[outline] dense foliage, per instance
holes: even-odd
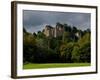
[[[36,33],[32,33],[34,34],[27,32],[27,31],[24,27],[23,31],[23,62],[25,63],[29,62],[30,63],[70,63],[87,62],[91,62],[91,43],[90,39],[91,37],[91,33],[89,29],[83,31],[78,29],[74,26],[73,27],[66,24],[62,24],[64,28],[65,31],[64,31],[63,35],[55,38],[56,37],[46,37],[43,33],[43,31],[39,31]],[[80,34],[80,36],[77,36],[76,33]]]

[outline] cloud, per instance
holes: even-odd
[[[40,11],[28,10],[24,10],[23,13],[23,24],[26,29],[30,32],[34,32],[38,30],[43,29],[43,28],[46,24],[55,25],[56,25],[57,22],[66,23],[70,24],[71,25],[75,26],[80,29],[84,30],[85,29],[90,28],[90,20],[91,16],[90,13],[82,13],[68,12],[59,12],[45,11]]]

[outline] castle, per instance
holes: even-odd
[[[46,36],[47,37],[55,37],[55,38],[63,35],[63,34],[65,30],[64,31],[64,26],[62,24],[58,23],[57,24],[55,27],[49,26],[51,25],[46,25],[44,29],[43,28],[43,32]],[[74,35],[78,38],[80,38],[82,36],[81,32],[77,31]]]
[[[64,31],[64,28],[62,24],[59,23],[55,26],[57,27],[53,27],[49,25],[46,25],[44,30],[43,31],[44,34],[48,37],[55,37],[62,36]]]

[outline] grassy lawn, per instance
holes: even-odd
[[[92,64],[88,63],[48,63],[40,64],[28,63],[30,64],[25,64],[23,65],[23,69],[33,69],[46,68],[53,68],[66,67],[77,67],[86,66],[90,66]]]

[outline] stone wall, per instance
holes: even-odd
[[[46,25],[44,30],[44,34],[48,37],[55,37],[62,36],[64,31],[64,28],[61,26],[51,27],[53,26],[47,25]]]

